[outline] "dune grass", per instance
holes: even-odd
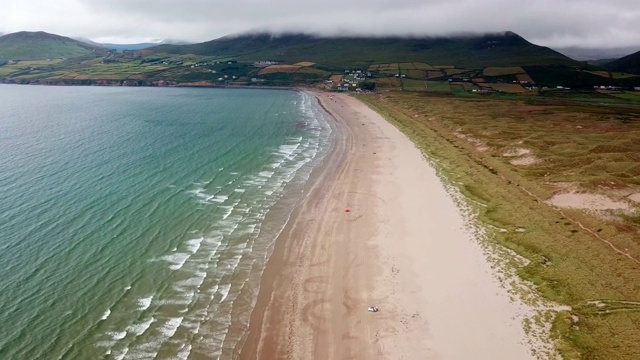
[[[375,96],[369,95],[359,97],[404,132],[434,161],[441,175],[470,199],[469,203],[477,208],[479,221],[486,225],[492,242],[510,249],[529,260],[528,265],[517,268],[518,275],[534,284],[541,295],[548,299],[571,307],[571,311],[560,311],[555,318],[538,319],[552,323],[552,334],[558,350],[565,359],[640,359],[640,246],[638,216],[606,212],[598,216],[582,210],[558,209],[544,203],[567,183],[579,190],[597,192],[617,199],[640,189],[640,158],[633,149],[640,148],[640,121],[634,108],[611,108],[541,103],[519,100],[500,100],[477,97],[467,99],[406,92]],[[529,166],[514,166],[504,154],[517,148],[526,148],[541,161]]]

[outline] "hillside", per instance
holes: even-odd
[[[141,50],[117,51],[46,33],[23,33],[0,36],[0,73],[0,82],[67,85],[188,86],[288,86],[309,85],[338,90],[355,90],[362,84],[364,90],[373,88],[391,90],[465,94],[476,92],[481,94],[497,92],[521,94],[533,94],[550,89],[584,89],[592,91],[596,87],[619,87],[630,89],[640,84],[640,76],[606,71],[601,67],[575,61],[551,49],[535,45],[512,32],[471,36],[406,38],[395,37],[377,38],[338,37],[326,38],[301,34],[280,35],[258,34],[226,37],[198,44],[175,45],[165,44]]]
[[[629,55],[611,62],[605,65],[606,68],[612,71],[631,73],[636,74],[640,74],[640,51]]]
[[[577,62],[551,49],[532,44],[515,33],[506,33],[475,36],[404,38],[397,37],[375,38],[341,37],[330,38],[299,34],[293,34],[276,36],[268,34],[257,34],[237,36],[230,36],[202,43],[189,45],[162,45],[151,49],[158,53],[179,54],[191,54],[205,56],[226,56],[233,57],[240,61],[252,61],[271,60],[289,63],[304,61],[313,61],[331,67],[363,67],[376,63],[415,62],[462,67],[513,66],[558,64],[575,65]]]
[[[59,58],[69,58],[91,54],[95,50],[100,48],[92,46],[92,45],[65,37],[44,32],[19,32],[0,36],[0,58],[7,60],[37,60]]]

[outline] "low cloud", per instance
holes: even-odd
[[[30,1],[22,0],[3,5],[3,10],[0,14],[0,32],[10,32],[22,30],[42,30],[69,36],[82,36],[98,41],[121,42],[136,42],[170,38],[192,41],[204,41],[235,33],[259,30],[279,32],[302,32],[326,35],[446,35],[466,33],[513,31],[537,44],[555,47],[574,46],[609,48],[640,45],[640,3],[635,0],[485,0],[481,2],[476,0],[327,0],[323,1],[255,0],[220,1],[202,0],[111,0],[107,1],[87,0]]]

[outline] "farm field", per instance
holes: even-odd
[[[404,72],[408,78],[422,80],[427,78],[427,71],[423,70],[413,69],[415,70],[408,70]]]
[[[638,91],[630,92],[632,91],[626,91],[624,92],[615,92],[609,93],[609,95],[618,98],[633,101],[640,101],[640,92]]]
[[[427,91],[432,92],[441,92],[446,93],[451,92],[451,88],[449,82],[445,81],[427,81]]]
[[[293,65],[272,65],[262,69],[258,72],[259,75],[263,75],[273,73],[280,73],[278,72],[287,73],[291,73],[295,72],[301,68],[301,66]]]
[[[445,69],[445,73],[449,76],[457,75],[469,72],[471,70],[463,69]]]
[[[431,79],[443,77],[446,75],[441,71],[428,71],[427,74],[427,79]]]
[[[630,74],[626,73],[615,72],[611,72],[610,74],[612,78],[617,79],[622,79],[631,78],[637,76],[637,75]]]
[[[533,81],[533,79],[527,74],[516,74],[516,79],[521,82],[530,83],[534,82]]]
[[[497,83],[496,84],[490,83],[479,83],[477,86],[490,88],[494,90],[509,93],[526,93],[527,91],[526,89],[519,84]]]
[[[460,94],[469,92],[475,89],[478,89],[478,87],[472,83],[464,82],[452,82],[450,83],[451,91],[455,94]]]
[[[405,78],[403,79],[402,80],[402,86],[404,91],[427,91],[426,84],[426,80],[422,80],[410,79]]]
[[[378,64],[369,65],[368,70],[373,71],[392,70],[397,71],[398,69],[405,70],[439,70],[431,65],[424,63],[415,62],[411,63],[400,63]]]
[[[378,89],[391,90],[395,90],[399,91],[402,90],[402,85],[400,79],[392,77],[388,77],[386,78],[378,78],[374,80],[376,84],[376,88]]]
[[[593,74],[606,78],[611,78],[611,74],[607,71],[587,71],[592,74]]]
[[[553,97],[506,100],[490,97],[444,97],[412,92],[360,96],[360,98],[403,130],[428,155],[444,177],[467,197],[489,236],[488,246],[497,251],[507,248],[528,259],[527,263],[512,262],[519,276],[533,283],[540,294],[564,307],[554,311],[542,311],[537,321],[552,324],[551,333],[565,359],[640,359],[640,241],[640,157],[636,151],[640,146],[640,124],[637,105],[595,106],[577,103],[570,98]],[[562,196],[575,197],[570,206],[556,200]],[[529,292],[516,289],[514,293],[527,300]]]
[[[420,70],[437,70],[436,68],[431,65],[424,63],[413,63],[415,69]]]
[[[488,67],[483,70],[483,75],[486,76],[497,76],[510,75],[521,74],[525,73],[524,69],[521,68],[523,67]]]

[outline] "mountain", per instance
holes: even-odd
[[[434,65],[451,65],[459,67],[512,66],[557,64],[577,65],[577,62],[549,48],[535,45],[513,32],[506,33],[448,37],[324,37],[302,34],[273,35],[264,33],[225,37],[207,42],[189,45],[161,45],[150,49],[157,53],[180,54],[190,54],[206,56],[230,56],[240,61],[254,61],[269,60],[292,63],[303,61],[311,61],[331,67],[364,67],[373,63],[424,62]]]
[[[187,45],[192,43],[180,40],[168,39],[162,40],[152,40],[152,42],[138,43],[124,44],[108,43],[104,43],[98,44],[101,46],[111,50],[122,51],[128,50],[133,51],[141,50],[149,48],[160,45]]]
[[[11,60],[35,60],[57,58],[70,58],[89,54],[101,48],[80,41],[65,37],[44,32],[28,32],[24,31],[0,36],[0,58]]]
[[[615,59],[623,57],[632,53],[639,49],[636,47],[619,47],[606,49],[602,48],[569,47],[568,47],[556,47],[555,50],[573,59],[580,61],[599,61],[605,59]]]
[[[573,60],[549,48],[535,45],[512,32],[493,34],[446,37],[324,37],[305,34],[246,34],[226,37],[198,44],[162,44],[141,50],[115,51],[52,34],[21,32],[0,37],[0,82],[44,84],[92,85],[97,84],[169,86],[177,85],[198,86],[215,86],[270,85],[285,86],[326,83],[332,75],[345,74],[345,70],[351,70],[349,77],[363,82],[357,70],[366,68],[366,79],[383,87],[409,89],[423,89],[427,79],[446,88],[468,91],[472,88],[485,87],[521,92],[529,85],[553,88],[593,89],[593,86],[637,86],[640,77],[614,77],[601,67]],[[69,60],[26,64],[7,60],[50,59],[64,57]]]
[[[102,43],[99,45],[110,50],[122,51],[129,50],[140,50],[153,47],[159,45],[158,43],[145,43],[125,44]]]
[[[629,73],[636,74],[640,74],[640,51],[634,53],[624,57],[616,60],[605,65],[606,68],[612,71],[624,72]]]
[[[104,47],[99,43],[95,42],[87,38],[83,37],[73,37],[72,39],[88,44],[97,47]]]

